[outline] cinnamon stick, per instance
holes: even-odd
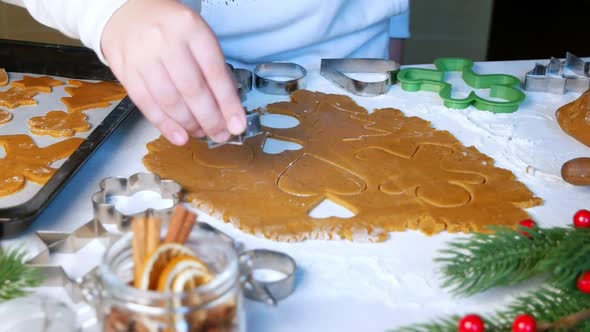
[[[189,211],[188,210],[185,216],[184,222],[178,235],[176,239],[178,243],[185,244],[188,239],[191,233],[193,228],[196,221],[197,215]]]
[[[146,226],[146,219],[142,217],[138,217],[133,219],[131,223],[132,233],[133,231],[132,246],[132,254],[134,266],[134,274],[135,280],[137,283],[140,279],[141,269],[146,256],[145,248],[147,231]]]
[[[146,245],[145,254],[148,256],[154,252],[158,246],[160,242],[161,223],[161,219],[153,216],[151,216],[146,220],[147,226]]]
[[[186,215],[189,211],[182,206],[182,204],[178,204],[175,208],[172,214],[168,227],[167,233],[163,242],[168,243],[177,242],[177,235],[181,232],[182,226],[186,217]]]

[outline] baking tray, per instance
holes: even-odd
[[[91,131],[85,135],[75,135],[86,139],[79,147],[58,169],[54,176],[35,193],[31,198],[20,204],[8,207],[0,207],[0,239],[17,236],[26,230],[32,223],[35,218],[49,203],[67,183],[67,182],[94,152],[136,106],[126,97],[116,105],[109,107],[110,111],[99,123],[92,123]],[[45,75],[69,79],[117,81],[108,67],[102,64],[95,54],[89,49],[78,47],[16,41],[0,39],[0,66],[10,73],[19,73]],[[85,112],[90,119],[92,110]],[[40,137],[30,134],[36,141]],[[45,113],[50,110],[44,109]]]

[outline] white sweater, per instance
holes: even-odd
[[[386,58],[392,17],[407,12],[409,0],[305,0],[286,1],[274,0],[201,0],[184,0],[183,2],[201,13],[218,37],[225,55],[229,61],[239,66],[249,67],[253,64],[268,61],[292,61],[308,67],[319,67],[319,58],[366,57]],[[43,24],[56,29],[70,37],[80,39],[84,45],[94,50],[102,58],[100,46],[101,35],[105,25],[113,14],[127,0],[1,0],[27,8],[34,18]]]

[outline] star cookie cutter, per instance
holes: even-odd
[[[527,96],[518,87],[521,81],[515,76],[503,74],[478,74],[473,71],[474,64],[471,60],[463,58],[439,58],[434,61],[436,69],[404,68],[397,74],[403,90],[413,92],[422,90],[426,91],[437,92],[443,101],[446,107],[454,109],[463,109],[473,105],[476,109],[498,113],[514,113]],[[461,72],[463,80],[471,87],[477,89],[490,89],[490,97],[502,99],[505,101],[499,101],[482,98],[473,91],[465,98],[452,98],[452,85],[444,81],[445,72],[452,72],[454,71]]]
[[[528,91],[539,92],[545,92],[557,94],[564,94],[568,91],[583,92],[590,88],[590,75],[589,73],[590,63],[583,60],[568,51],[563,62],[556,58],[552,57],[547,65],[537,63],[534,68],[525,75],[524,89]]]
[[[128,178],[114,177],[106,178],[100,182],[100,190],[92,195],[92,200],[95,218],[103,224],[116,224],[119,230],[124,231],[129,230],[132,218],[143,216],[145,217],[154,216],[164,220],[168,220],[175,206],[181,201],[182,195],[182,187],[177,182],[170,180],[164,180],[154,173],[136,173]],[[172,199],[172,206],[164,209],[154,209],[150,208],[133,214],[126,214],[121,212],[112,204],[108,200],[110,196],[129,196],[142,191],[151,191],[159,193],[162,199]]]
[[[320,73],[327,79],[339,87],[347,91],[360,96],[377,96],[387,93],[390,86],[396,83],[400,66],[397,62],[390,60],[363,58],[356,58],[354,59],[322,59]],[[365,81],[348,76],[346,73],[350,74],[361,73],[366,73],[383,74],[383,79],[372,81]]]
[[[38,254],[27,261],[26,265],[33,267],[39,270],[44,277],[41,286],[46,287],[59,287],[64,288],[71,300],[76,304],[85,301],[85,292],[80,286],[84,281],[94,277],[97,271],[96,267],[92,269],[81,277],[77,279],[72,279],[66,272],[61,265],[53,264],[49,261],[52,254],[75,254],[91,242],[98,239],[105,248],[118,238],[118,235],[108,232],[101,223],[97,219],[93,219],[71,232],[47,231],[39,231],[35,233],[43,244],[43,248]]]
[[[261,114],[264,114],[265,110],[260,110],[258,111],[246,111],[246,123],[247,123],[245,131],[241,134],[230,137],[227,141],[223,142],[214,142],[210,137],[203,138],[207,143],[209,148],[215,148],[227,144],[242,145],[246,139],[263,134],[261,122]]]

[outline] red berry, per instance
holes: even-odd
[[[477,315],[472,314],[470,315],[464,316],[459,322],[458,328],[458,332],[481,332],[485,331],[484,327],[484,323],[482,319]]]
[[[586,210],[579,210],[574,216],[574,223],[575,227],[580,228],[590,228],[590,211]]]
[[[512,332],[535,332],[536,330],[536,320],[531,315],[523,314],[518,316],[517,316],[513,323],[512,330]]]
[[[523,221],[519,222],[519,225],[524,228],[532,228],[536,227],[536,223],[532,220],[531,219],[527,219],[525,220],[521,220]],[[531,236],[529,233],[521,230],[518,232],[525,236],[530,238]]]
[[[586,271],[581,273],[577,280],[577,287],[581,292],[586,293],[590,293],[590,271]]]

